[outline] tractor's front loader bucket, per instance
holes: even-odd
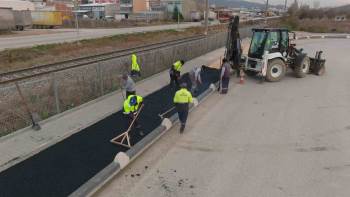
[[[315,57],[313,58],[310,57],[310,73],[312,73],[319,76],[323,75],[325,72],[325,64],[326,60],[321,58],[323,51],[317,51]]]

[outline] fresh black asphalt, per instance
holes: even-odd
[[[106,118],[60,142],[8,169],[0,173],[0,197],[61,197],[69,195],[113,161],[116,154],[121,151],[126,151],[127,149],[110,143],[110,140],[127,129],[122,112],[122,110]],[[135,130],[131,132],[131,140],[133,145],[161,124],[161,120],[158,114],[168,110],[173,106],[173,99],[176,89],[169,86],[166,86],[144,98],[144,102],[145,106],[139,118],[139,122],[142,126],[143,136],[139,135],[139,131]],[[206,68],[202,74],[202,78],[204,82],[200,88],[198,94],[207,89],[211,83],[218,81],[219,75],[219,71],[215,69]],[[187,73],[180,79],[190,83]],[[171,111],[168,115],[175,113],[175,111]]]

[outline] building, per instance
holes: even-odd
[[[161,11],[162,7],[161,4],[161,0],[149,0],[149,6],[152,11]]]
[[[35,8],[34,4],[33,3],[29,1],[15,0],[0,0],[0,7],[5,8],[12,8],[14,10],[29,10],[33,11]]]
[[[202,1],[196,0],[161,0],[161,4],[164,9],[164,11],[168,17],[168,18],[171,17],[171,16],[176,6],[184,18],[185,21],[191,21],[193,18],[193,13],[199,12],[197,11],[203,12],[202,3]]]
[[[79,12],[77,12],[81,15],[85,15],[89,17],[89,18],[98,19],[102,19],[113,18],[114,20],[116,13],[117,15],[116,5],[112,3],[92,3],[90,4],[85,4],[79,5]]]
[[[141,12],[150,11],[149,1],[147,0],[133,0],[133,12]]]
[[[118,12],[120,9],[120,0],[91,0],[93,1],[89,3],[102,4],[107,3],[114,4],[115,6],[115,8]]]
[[[182,14],[183,2],[182,0],[162,0],[161,3],[162,7],[164,7],[166,12],[171,13],[174,11],[175,7],[177,7],[177,8]]]
[[[150,9],[150,1],[148,0],[120,0],[120,12],[123,13],[129,14],[135,12],[140,12],[149,11]]]

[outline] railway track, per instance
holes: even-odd
[[[31,67],[23,69],[16,70],[4,73],[0,73],[0,84],[4,84],[18,81],[59,71],[65,70],[103,61],[111,59],[118,58],[131,55],[133,53],[138,53],[145,52],[161,48],[178,45],[199,40],[206,38],[206,36],[194,36],[191,37],[180,39],[163,42],[156,43],[129,48],[95,55],[78,58],[64,61],[55,63]]]

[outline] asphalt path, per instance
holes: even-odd
[[[184,196],[211,197],[215,196],[226,197],[238,196],[253,197],[278,197],[285,196],[308,197],[327,197],[331,196],[348,197],[350,193],[350,72],[349,62],[350,40],[338,39],[329,40],[312,40],[298,41],[298,46],[302,47],[313,56],[316,50],[323,50],[327,61],[327,70],[325,75],[321,77],[310,75],[302,79],[296,79],[291,71],[281,82],[259,84],[257,79],[247,78],[245,85],[237,85],[237,78],[232,82],[230,90],[227,95],[214,94],[191,113],[187,129],[183,135],[178,134],[178,126],[171,130],[135,161],[100,192],[96,196],[111,196],[136,197],[141,196],[145,197],[164,196],[171,197]]]
[[[58,43],[69,42],[79,40],[96,38],[115,35],[134,33],[147,32],[164,30],[175,29],[182,29],[197,26],[201,26],[201,23],[183,23],[178,25],[177,24],[165,25],[149,26],[141,27],[121,28],[99,29],[80,29],[78,32],[73,29],[61,29],[53,30],[58,33],[55,33],[36,35],[16,36],[12,37],[7,36],[5,37],[0,37],[0,51],[5,49],[25,47],[30,47],[38,45]]]
[[[112,162],[116,154],[121,151],[126,151],[126,148],[110,143],[110,139],[120,134],[126,130],[128,126],[122,111],[120,111],[112,115],[83,130],[39,153],[19,163],[0,173],[0,197],[7,197],[24,196],[29,197],[68,196],[105,167]],[[159,114],[170,109],[173,105],[173,97],[177,88],[168,85],[149,95],[144,98],[145,107],[141,113],[138,121],[142,126],[141,130],[135,129],[131,131],[131,143],[134,144],[141,140],[141,139],[160,125],[161,121]],[[207,89],[211,83],[218,81],[219,72],[215,69],[208,68],[203,72],[202,76],[205,83],[198,89],[200,93]],[[190,85],[189,78],[186,73],[181,80],[186,82]],[[166,115],[170,116],[176,112],[173,111]],[[144,135],[140,134],[142,130]]]

